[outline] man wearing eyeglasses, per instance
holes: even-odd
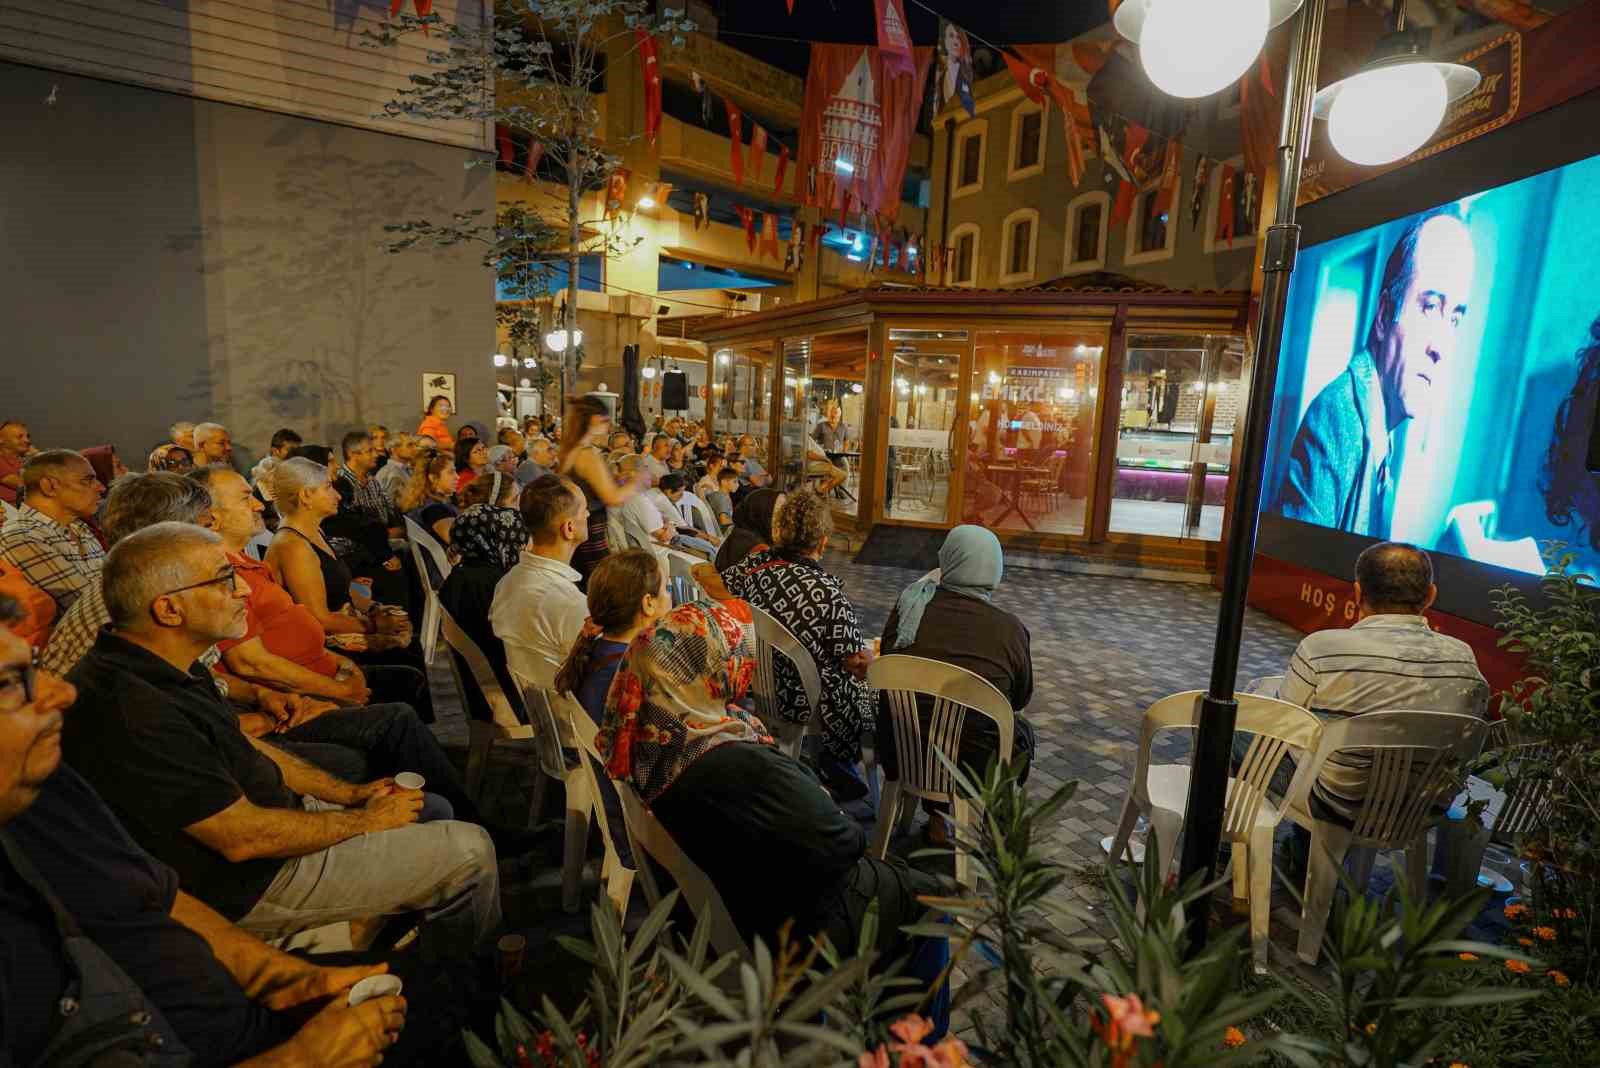
[[[320,968],[266,946],[180,889],[177,873],[136,846],[85,780],[61,762],[64,715],[76,697],[72,686],[31,666],[29,646],[5,628],[17,605],[0,596],[0,945],[0,1044],[6,1063],[66,1063],[78,1044],[105,1043],[129,1065],[190,1054],[194,1063],[258,1066],[372,1062],[391,1047],[405,1022],[406,1002],[395,996],[348,1008],[346,993],[354,983],[386,967]],[[279,1012],[320,1008],[298,1032]],[[102,995],[91,999],[73,995],[91,983]],[[65,930],[68,916],[78,931]]]
[[[386,780],[358,785],[341,782],[283,751],[246,735],[196,659],[210,646],[246,633],[248,587],[229,564],[218,535],[186,523],[160,523],[123,538],[108,556],[102,584],[111,622],[68,678],[79,691],[78,703],[64,728],[65,753],[141,845],[177,871],[186,890],[253,934],[271,939],[342,921],[420,911],[429,917],[424,934],[444,957],[470,952],[492,938],[500,922],[496,850],[484,829],[452,820],[417,824],[424,795]]]
[[[55,449],[37,453],[23,465],[22,474],[26,497],[17,517],[0,528],[0,558],[20,570],[31,584],[51,595],[59,613],[65,613],[82,592],[97,580],[106,554],[85,520],[95,515],[105,490],[87,460],[74,450]]]

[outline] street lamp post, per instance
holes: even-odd
[[[1264,463],[1291,277],[1300,241],[1296,202],[1302,164],[1309,144],[1312,106],[1326,0],[1306,0],[1293,31],[1277,155],[1279,181],[1274,221],[1265,234],[1262,290],[1255,330],[1254,362],[1239,465],[1234,470],[1235,495],[1227,532],[1227,549],[1209,688],[1199,705],[1179,879],[1204,870],[1208,882],[1214,877],[1222,827],[1237,703],[1234,697],[1247,595],[1258,528]],[[1189,951],[1197,954],[1206,943],[1210,901],[1203,899],[1188,911]]]

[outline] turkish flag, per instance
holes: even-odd
[[[754,168],[753,181],[760,182],[763,171],[768,139],[768,133],[762,125],[753,122],[750,146],[750,161]]]
[[[785,176],[790,160],[790,151],[787,145],[780,145],[780,151],[775,180],[774,189],[775,194],[781,194]]]
[[[1137,193],[1133,183],[1125,181],[1120,181],[1110,220],[1111,225],[1117,225],[1127,221],[1131,216],[1132,209]]]
[[[729,99],[724,96],[723,101],[726,110],[731,144],[730,164],[736,185],[742,185],[744,174],[744,164],[742,150],[742,111]]]
[[[1046,94],[1053,79],[1050,73],[1038,65],[1024,58],[1004,52],[1002,56],[1014,80],[1027,98],[1042,108],[1046,102]]]
[[[658,46],[652,35],[641,29],[635,29],[638,44],[644,88],[645,112],[645,136],[648,143],[654,145],[657,140],[662,116],[662,85],[659,70]]]
[[[740,220],[746,236],[748,250],[754,254],[756,247],[756,235],[754,227],[754,211],[742,205],[736,205],[735,210]]]
[[[1061,113],[1064,133],[1066,141],[1069,176],[1074,186],[1082,183],[1086,165],[1076,117],[1076,93],[1053,77],[1049,82],[1049,91]]]

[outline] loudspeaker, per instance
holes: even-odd
[[[686,374],[680,370],[665,372],[662,378],[661,406],[663,410],[687,410],[689,406],[687,378]]]

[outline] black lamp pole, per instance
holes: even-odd
[[[1255,353],[1239,466],[1234,470],[1235,496],[1227,533],[1227,550],[1209,688],[1199,703],[1179,880],[1203,870],[1208,882],[1215,877],[1237,705],[1234,699],[1245,609],[1258,527],[1264,464],[1291,278],[1301,232],[1295,220],[1301,167],[1309,142],[1312,106],[1326,0],[1307,0],[1298,14],[1291,47],[1278,150],[1278,185],[1275,221],[1266,231],[1263,262],[1263,286],[1255,332]],[[1198,954],[1206,945],[1210,905],[1208,897],[1196,903],[1188,913],[1189,954]]]

